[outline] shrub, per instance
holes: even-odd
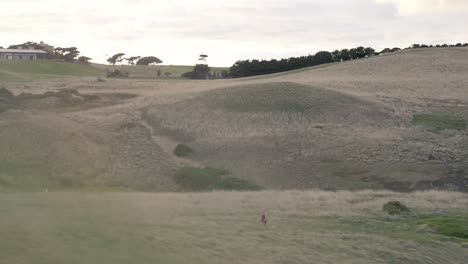
[[[254,183],[242,179],[231,177],[220,180],[216,185],[216,189],[227,190],[233,190],[237,191],[248,190],[258,190],[262,188]]]
[[[179,157],[186,157],[193,153],[192,147],[191,149],[188,145],[182,144],[178,144],[174,150],[174,154]]]
[[[213,190],[216,186],[216,184],[220,181],[222,176],[229,174],[229,172],[225,170],[208,167],[203,168],[187,167],[183,167],[178,170],[175,175],[175,179],[176,183],[182,187],[182,189],[192,191],[202,191]]]
[[[384,204],[383,209],[385,211],[389,214],[392,215],[408,213],[410,211],[409,208],[402,204],[401,202],[397,201],[391,201]]]

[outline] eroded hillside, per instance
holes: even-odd
[[[140,190],[169,191],[180,189],[173,177],[180,168],[212,167],[229,171],[229,176],[255,183],[267,189],[313,188],[332,189],[361,189],[370,188],[399,190],[428,189],[435,188],[466,191],[468,174],[468,145],[466,124],[468,120],[468,49],[448,49],[412,50],[384,56],[316,67],[285,74],[234,80],[209,81],[161,80],[110,80],[101,83],[91,78],[60,80],[42,80],[31,83],[8,83],[6,87],[17,95],[23,92],[40,93],[62,89],[75,89],[82,94],[97,95],[107,99],[106,103],[88,103],[72,107],[38,108],[30,105],[0,113],[2,165],[0,169],[0,185],[3,189],[27,187],[42,188],[124,188]],[[172,152],[179,143],[193,148],[193,153],[186,157],[179,157]],[[118,94],[135,94],[135,98]]]

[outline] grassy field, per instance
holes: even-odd
[[[2,60],[0,63],[0,81],[31,81],[37,79],[65,77],[94,77],[103,76],[105,73],[90,66],[45,60],[29,61],[6,61]]]
[[[158,66],[137,66],[119,65],[115,66],[99,64],[83,65],[46,60],[38,60],[36,61],[0,61],[0,81],[4,82],[19,81],[31,81],[39,79],[44,79],[62,77],[103,77],[106,73],[106,69],[117,69],[129,72],[131,78],[157,78],[157,71],[161,69],[161,78],[166,78],[165,73],[170,73],[169,78],[180,78],[182,74],[193,70],[193,66],[162,65]],[[218,71],[227,70],[227,68],[219,67],[212,67],[212,71]]]
[[[385,192],[354,192],[293,191],[281,192],[270,191],[241,193],[231,192],[221,192],[192,194],[106,193],[20,193],[0,194],[0,264],[48,263],[87,263],[91,264],[146,263],[411,263],[463,263],[468,257],[467,240],[440,230],[440,217],[466,235],[466,218],[468,214],[468,197],[462,194],[438,192],[405,194]],[[411,214],[391,216],[382,211],[383,204],[391,200],[400,200],[412,210]],[[260,214],[266,213],[268,221],[266,228],[260,224]]]
[[[182,74],[192,71],[194,66],[174,65],[168,65],[148,66],[136,65],[132,66],[128,65],[115,65],[93,64],[93,67],[103,71],[107,69],[116,69],[125,71],[129,73],[130,78],[158,78],[157,73],[159,69],[161,72],[160,78],[166,78],[166,73],[170,73],[169,78],[180,78]],[[213,71],[219,71],[228,70],[228,68],[222,67],[211,67]]]

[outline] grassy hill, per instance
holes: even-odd
[[[0,194],[0,236],[0,263],[87,263],[91,264],[150,263],[348,263],[464,263],[468,256],[466,230],[468,212],[466,206],[468,198],[465,194],[434,192],[406,194],[385,192],[332,192],[312,191],[302,192],[292,191],[278,192],[272,191],[252,193],[219,192],[199,194],[90,193]],[[409,214],[391,216],[382,211],[383,204],[392,200],[398,200],[412,209]],[[268,221],[266,229],[260,222],[260,215],[265,211]]]
[[[0,190],[17,190],[113,188],[146,191],[176,191],[183,187],[176,179],[176,173],[185,168],[191,172],[183,181],[199,186],[199,175],[211,180],[202,186],[216,186],[227,181],[230,185],[257,186],[264,189],[308,189],[315,188],[337,190],[388,189],[399,191],[438,189],[467,191],[468,151],[468,99],[467,88],[468,49],[446,49],[414,50],[298,71],[285,74],[235,80],[198,81],[175,79],[108,79],[105,83],[90,79],[67,81],[58,79],[38,80],[27,85],[13,83],[7,87],[15,93],[77,89],[82,94],[105,95],[112,102],[101,106],[85,101],[73,107],[65,107],[55,98],[42,97],[0,114]],[[181,143],[192,150],[187,156],[177,156],[175,150]],[[222,176],[208,175],[201,168],[212,168],[216,171],[226,171]],[[135,95],[117,100],[122,93]]]
[[[27,61],[8,61],[2,60],[0,63],[0,80],[5,81],[30,81],[38,79],[51,78],[74,76],[81,77],[91,77],[104,76],[103,72],[92,67],[84,65],[74,64],[47,60]]]

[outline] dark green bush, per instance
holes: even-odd
[[[410,209],[406,206],[401,203],[402,202],[396,201],[391,201],[384,204],[383,209],[385,211],[390,215],[403,214],[410,212]]]
[[[174,154],[179,157],[186,157],[193,153],[192,147],[191,149],[188,145],[182,144],[178,144],[174,150]]]

